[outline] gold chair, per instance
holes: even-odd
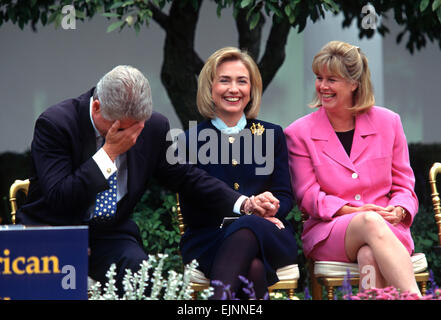
[[[436,177],[441,171],[441,163],[435,162],[432,166],[429,171],[429,183],[432,190],[432,195],[433,210],[435,214],[435,221],[438,228],[438,241],[439,245],[433,248],[436,253],[441,253],[441,212],[440,199],[437,187],[436,186]]]
[[[18,208],[17,205],[17,196],[18,192],[22,192],[27,196],[29,188],[30,183],[29,179],[25,179],[27,180],[15,180],[15,182],[11,185],[9,193],[9,199],[11,207],[11,220],[12,224],[16,224],[16,213]]]
[[[350,263],[331,261],[315,261],[311,259],[308,259],[307,264],[308,273],[310,278],[311,294],[313,300],[322,300],[324,287],[326,291],[326,296],[328,300],[334,300],[335,287],[341,287],[343,284],[349,272],[350,277],[349,281],[352,286],[359,284],[359,271],[357,263]],[[414,253],[411,257],[416,280],[420,287],[422,295],[425,294],[429,277],[427,260],[424,253]],[[303,215],[301,216],[304,223],[306,220],[307,216]]]
[[[273,285],[268,288],[269,292],[276,290],[287,290],[288,296],[292,301],[295,297],[295,290],[298,286],[299,272],[298,265],[296,264],[291,265],[280,268],[276,271],[279,281]],[[193,299],[197,299],[197,292],[209,288],[210,284],[210,280],[199,270],[195,270],[191,276],[191,286],[193,290]],[[179,227],[181,236],[185,233],[185,226],[180,206],[179,198],[179,194],[176,194],[178,219]]]
[[[308,259],[307,264],[308,273],[310,278],[311,294],[313,300],[322,300],[324,287],[326,291],[326,296],[328,300],[334,300],[335,287],[341,287],[346,279],[349,270],[350,279],[348,279],[352,286],[359,284],[359,276],[360,276],[357,263],[350,263],[331,261],[315,261],[311,259]],[[427,260],[424,253],[414,253],[411,258],[415,275],[415,278],[420,287],[421,292],[424,296],[427,288],[427,283],[429,276]],[[302,223],[306,221],[307,217],[306,215],[302,214]]]
[[[323,292],[323,286],[326,290],[326,298],[333,301],[334,297],[335,287],[343,286],[348,270],[350,275],[350,280],[351,285],[358,285],[359,281],[359,272],[357,263],[350,263],[331,261],[314,261],[310,260],[308,263],[308,267],[311,283],[312,299],[321,301]],[[420,287],[422,295],[424,295],[426,291],[427,282],[429,278],[428,265],[424,253],[415,253],[411,257],[416,280]]]
[[[437,189],[436,180],[437,174],[441,172],[441,163],[437,162],[435,162],[432,166],[429,172],[429,183],[431,187],[432,194],[431,195],[433,204],[435,220],[437,225],[438,231],[439,246],[438,246],[434,248],[436,252],[441,253],[441,214],[440,197]]]

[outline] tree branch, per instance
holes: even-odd
[[[265,90],[274,77],[278,70],[284,62],[286,54],[285,49],[286,44],[287,40],[291,27],[287,19],[285,18],[279,22],[273,22],[266,44],[265,51],[263,56],[258,65],[261,72],[263,85],[263,92]]]
[[[246,18],[248,10],[246,9],[240,9],[236,19],[236,25],[239,35],[239,48],[248,52],[252,56],[255,61],[259,58],[262,33],[262,28],[265,23],[265,19],[263,15],[261,15],[258,23],[254,29],[250,31],[250,22]]]
[[[153,14],[152,18],[165,30],[167,30],[169,25],[169,16],[163,12],[161,12],[163,11],[152,3],[150,2],[148,3],[148,7],[153,13]]]
[[[202,116],[198,112],[196,106],[197,77],[204,64],[194,49],[194,41],[199,14],[199,10],[203,0],[198,0],[198,6],[196,10],[189,2],[184,5],[175,0],[172,4],[169,12],[164,49],[164,60],[161,71],[161,79],[167,91],[169,97],[184,128],[187,129],[189,120],[202,120]]]

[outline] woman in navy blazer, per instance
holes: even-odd
[[[262,198],[274,196],[279,200],[270,216],[249,215],[242,211],[243,215],[228,212],[218,215],[203,208],[204,198],[198,203],[181,196],[182,210],[187,229],[181,241],[181,252],[185,264],[196,258],[205,275],[211,279],[215,289],[213,299],[221,299],[223,292],[223,287],[214,285],[213,280],[219,280],[238,296],[242,295],[240,275],[253,282],[257,298],[263,298],[267,292],[267,287],[278,281],[276,269],[297,262],[297,247],[292,227],[285,219],[293,204],[285,137],[281,126],[255,119],[260,107],[262,87],[261,76],[255,63],[249,55],[236,48],[228,47],[217,51],[208,59],[199,76],[197,103],[199,112],[207,119],[186,132],[185,141],[186,159],[226,183],[233,189],[251,198],[254,203],[259,205]],[[232,224],[220,227],[226,217],[237,217]]]

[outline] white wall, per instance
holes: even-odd
[[[100,77],[114,66],[120,64],[130,64],[140,69],[149,79],[152,87],[154,108],[168,117],[172,127],[181,127],[160,80],[160,70],[165,33],[153,21],[149,28],[143,28],[138,36],[130,29],[119,32],[105,33],[109,22],[103,18],[95,18],[84,23],[77,21],[75,30],[54,29],[54,26],[40,27],[36,34],[27,27],[22,32],[17,26],[8,24],[0,26],[0,94],[1,98],[0,109],[0,152],[11,151],[21,152],[27,150],[31,144],[34,122],[37,116],[49,106],[67,98],[76,97],[96,84]],[[311,67],[312,57],[326,42],[337,39],[347,41],[362,48],[368,56],[375,88],[377,104],[387,106],[401,114],[409,142],[441,142],[439,123],[441,109],[438,102],[439,78],[441,71],[441,52],[434,44],[412,56],[405,50],[404,45],[396,46],[394,36],[359,40],[357,27],[341,30],[341,17],[328,16],[324,21],[309,24],[301,35],[292,30],[288,39],[286,61],[264,94],[260,118],[281,124],[284,128],[297,118],[311,111],[306,105],[311,100],[314,82]],[[205,1],[201,11],[196,40],[196,48],[202,59],[206,59],[212,52],[226,45],[237,45],[237,36],[230,10],[224,11],[220,20],[216,15],[215,4]],[[392,31],[396,31],[392,23]]]

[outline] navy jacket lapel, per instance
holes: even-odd
[[[87,92],[80,97],[79,111],[80,123],[80,141],[83,147],[82,158],[82,162],[88,160],[96,151],[96,143],[95,132],[90,119],[90,98],[93,94],[94,88],[93,88]]]

